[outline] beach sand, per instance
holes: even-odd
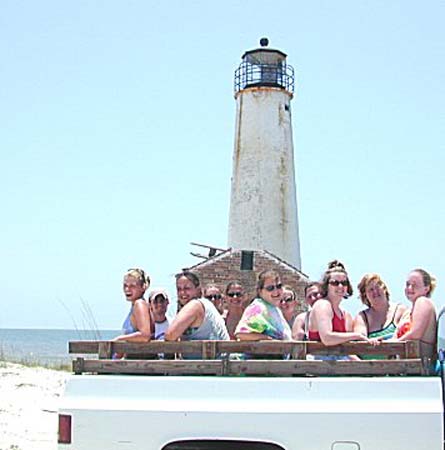
[[[36,367],[27,367],[17,364],[9,363],[0,361],[0,450],[57,450],[57,411],[59,398],[63,391],[66,379],[70,375],[65,372]]]

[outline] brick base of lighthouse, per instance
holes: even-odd
[[[299,270],[267,251],[243,251],[230,249],[222,253],[194,266],[188,268],[200,278],[202,287],[208,284],[216,284],[223,292],[227,283],[236,280],[241,282],[250,299],[256,298],[256,282],[259,273],[264,270],[274,270],[279,273],[283,284],[291,286],[296,292],[297,296],[297,311],[304,311],[306,307],[304,300],[304,289],[308,282],[308,277]]]

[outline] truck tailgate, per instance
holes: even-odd
[[[356,450],[442,450],[442,398],[440,377],[245,377],[82,375],[70,377],[59,411],[72,416],[72,444],[59,444],[59,449],[72,450],[112,450],[116,449],[139,450],[160,450],[166,445],[175,441],[202,439],[209,440],[225,439],[274,443],[287,450]]]

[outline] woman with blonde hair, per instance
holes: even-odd
[[[137,268],[127,270],[124,276],[123,283],[123,290],[127,301],[131,302],[131,308],[123,324],[122,330],[122,334],[113,339],[115,341],[144,342],[150,341],[151,335],[151,323],[148,304],[143,296],[150,284],[150,278],[142,269]]]
[[[367,308],[359,313],[354,320],[354,331],[365,334],[370,338],[378,338],[384,340],[392,338],[396,330],[401,318],[406,311],[407,307],[399,303],[390,302],[390,294],[387,286],[380,276],[375,273],[369,273],[364,275],[358,285],[360,299]]]
[[[436,286],[436,278],[423,269],[418,268],[411,271],[408,275],[405,287],[405,295],[412,304],[411,309],[407,310],[402,317],[397,328],[395,339],[397,341],[418,340],[421,344],[423,356],[432,356],[435,351],[437,328],[436,312],[434,304],[430,298]]]

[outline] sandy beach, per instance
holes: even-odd
[[[69,374],[65,372],[36,367],[27,367],[17,364],[0,361],[0,450],[55,450],[57,446],[57,411],[59,398],[64,388],[65,382]]]

